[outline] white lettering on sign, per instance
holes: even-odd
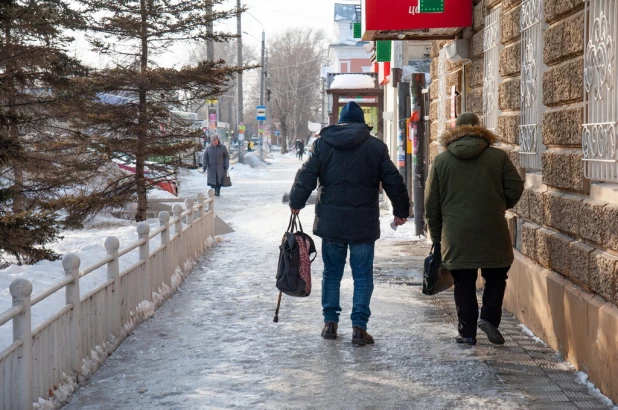
[[[409,9],[409,14],[413,15],[421,13],[420,12],[420,5],[416,5],[418,6],[410,6]]]

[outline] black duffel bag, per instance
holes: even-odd
[[[425,260],[424,265],[423,280],[422,293],[426,295],[434,295],[452,287],[454,283],[453,278],[449,270],[448,270],[442,266],[441,255],[441,245],[439,242],[433,244],[429,255]]]
[[[282,294],[297,297],[305,297],[311,295],[311,265],[317,254],[316,248],[314,242],[311,237],[303,232],[298,214],[292,214],[290,218],[290,222],[281,242],[279,260],[276,278],[276,286],[279,291],[279,296],[274,321],[278,323],[278,315]]]

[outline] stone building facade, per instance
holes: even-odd
[[[618,42],[618,5],[611,0],[481,0],[474,6],[474,26],[462,34],[470,41],[470,63],[453,65],[444,58],[442,50],[447,41],[434,41],[432,45],[431,128],[430,158],[439,153],[439,132],[450,125],[453,99],[457,113],[473,110],[500,138],[499,147],[507,151],[527,182],[521,202],[507,216],[516,249],[516,260],[511,270],[505,306],[547,343],[562,354],[577,368],[588,373],[591,380],[606,394],[618,402],[618,168],[615,126],[618,119],[618,94],[616,80],[616,46]],[[454,85],[459,95],[450,96]]]

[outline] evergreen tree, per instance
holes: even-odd
[[[77,28],[81,23],[80,15],[69,7],[69,2],[61,0],[4,0],[0,6],[0,263],[6,263],[9,254],[19,263],[32,263],[45,258],[52,259],[57,256],[43,246],[57,238],[61,215],[76,225],[82,220],[72,212],[87,213],[88,201],[78,201],[70,191],[74,187],[91,179],[100,163],[98,155],[89,155],[82,143],[67,126],[68,116],[85,93],[77,87],[73,79],[86,74],[87,70],[76,60],[68,56],[67,49],[73,39],[64,34],[67,29]],[[73,203],[72,207],[59,215],[63,203]]]
[[[112,156],[127,154],[135,160],[134,188],[137,196],[137,221],[145,220],[147,204],[147,190],[182,164],[182,157],[191,155],[199,146],[201,132],[190,128],[171,112],[178,107],[185,107],[215,97],[225,91],[229,81],[239,69],[225,65],[223,61],[203,61],[181,67],[165,67],[157,63],[163,54],[192,42],[225,41],[235,37],[229,34],[208,32],[208,24],[233,17],[242,10],[223,10],[206,13],[209,4],[219,10],[223,0],[79,0],[88,19],[89,41],[95,51],[110,56],[112,63],[111,67],[91,74],[88,80],[90,85],[101,93],[124,97],[120,103],[110,103],[109,99],[99,98],[90,102],[81,119],[83,127],[87,127],[91,136]]]

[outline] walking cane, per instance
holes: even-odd
[[[276,324],[279,320],[278,318],[279,310],[280,306],[282,297],[282,293],[281,290],[278,297],[278,301],[274,318],[274,320],[273,320]]]

